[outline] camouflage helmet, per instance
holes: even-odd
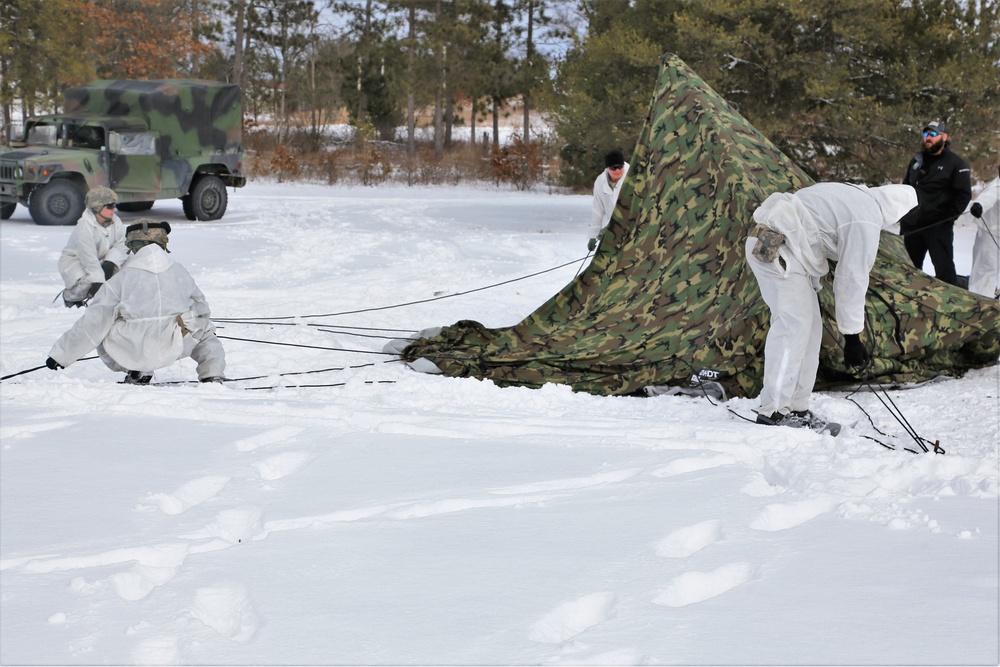
[[[87,193],[85,203],[86,207],[95,213],[99,211],[108,204],[118,204],[118,196],[112,189],[102,186],[91,188]]]
[[[146,245],[153,243],[160,245],[167,253],[168,235],[171,230],[169,223],[165,221],[158,221],[148,218],[143,218],[130,225],[126,229],[125,244],[133,254]]]

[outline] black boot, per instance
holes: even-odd
[[[144,374],[138,371],[128,371],[123,382],[124,384],[143,385],[148,385],[152,378],[152,374]]]

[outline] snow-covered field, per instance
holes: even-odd
[[[912,447],[900,427],[871,393],[854,397],[887,436],[878,436],[861,410],[842,393],[816,393],[813,409],[848,425],[839,438],[748,423],[754,399],[592,397],[558,386],[501,389],[488,382],[419,374],[380,352],[388,339],[465,318],[496,326],[515,324],[573,277],[585,252],[590,197],[512,192],[483,187],[375,189],[255,183],[231,195],[228,215],[214,223],[188,222],[176,202],[158,203],[151,214],[172,224],[171,256],[191,270],[219,319],[297,316],[270,324],[219,323],[231,378],[265,377],[200,386],[189,359],[156,373],[153,387],[126,386],[96,358],[55,373],[43,368],[0,384],[0,663],[13,664],[353,664],[357,665],[642,664],[998,664],[999,367],[890,395],[918,433],[948,450],[946,456],[890,451],[862,435]],[[35,226],[21,206],[0,228],[0,370],[3,376],[43,364],[52,343],[81,313],[52,303],[62,285],[55,265],[70,229]],[[956,240],[959,273],[967,273],[973,229],[961,227]],[[460,294],[567,263],[567,267],[486,290]]]

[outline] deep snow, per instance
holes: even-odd
[[[231,194],[229,213],[218,223],[188,222],[176,202],[159,202],[151,214],[172,223],[172,255],[192,272],[218,318],[301,316],[270,326],[219,322],[231,378],[268,377],[199,386],[189,359],[156,373],[154,387],[125,386],[96,359],[54,373],[44,368],[0,383],[0,663],[17,664],[997,664],[1000,387],[998,366],[891,395],[918,433],[945,446],[946,456],[891,451],[862,436],[911,447],[902,429],[870,393],[853,397],[887,436],[879,436],[846,393],[815,393],[813,410],[849,425],[839,437],[749,424],[728,411],[752,417],[753,399],[600,397],[550,385],[536,391],[418,373],[379,352],[388,339],[466,318],[497,326],[515,324],[573,277],[585,252],[590,197],[464,187],[379,189],[255,183]],[[55,265],[70,229],[35,226],[21,206],[0,228],[0,372],[5,375],[42,364],[53,342],[81,313],[51,303],[62,285]],[[959,273],[967,273],[973,229],[960,226],[956,242]],[[563,268],[489,289],[453,296],[567,263]],[[341,367],[345,370],[278,376],[283,373]]]

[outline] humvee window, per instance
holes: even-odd
[[[120,142],[117,152],[122,155],[156,155],[156,141],[154,135],[143,133],[119,133]]]
[[[83,148],[89,148],[97,150],[101,149],[104,144],[104,129],[100,127],[86,125],[82,126],[69,126],[68,131],[71,141],[72,146]]]
[[[58,130],[58,126],[54,124],[48,124],[40,123],[29,126],[26,141],[30,144],[53,146],[57,146],[59,141]]]

